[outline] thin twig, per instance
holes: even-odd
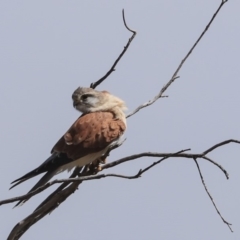
[[[195,160],[194,158],[195,164],[196,162],[197,167],[201,180],[206,192],[208,195],[218,214],[221,218],[224,223],[227,224],[227,225],[229,228],[232,233],[233,231],[231,227],[232,224],[226,221],[221,214],[216,205],[213,198],[208,190],[206,185],[202,174],[198,163],[196,158]]]
[[[216,166],[221,170],[222,170],[222,171],[225,175],[226,179],[229,179],[229,174],[226,169],[225,169],[218,163],[209,158],[210,157],[203,156],[202,158],[210,162]]]
[[[190,150],[191,149],[185,149],[183,150],[182,150],[178,152],[171,154],[173,155],[165,156],[159,160],[153,163],[147,167],[139,171],[139,174],[143,175],[142,174],[150,169],[156,165],[167,159],[171,157],[175,157],[177,155]]]
[[[164,86],[160,92],[151,100],[150,100],[147,102],[142,104],[136,108],[136,109],[126,116],[126,118],[128,118],[135,114],[136,113],[140,110],[153,104],[154,103],[160,98],[169,97],[167,96],[162,96],[162,95],[165,91],[168,88],[164,88],[167,86]],[[169,85],[173,82],[178,78],[180,77],[175,77],[171,79],[171,83]]]
[[[228,139],[230,140],[223,141],[209,148],[205,151],[204,152],[199,154],[185,153],[175,154],[174,157],[189,158],[193,159],[194,158],[202,158],[212,163],[221,169],[225,175],[228,180],[228,174],[226,170],[219,164],[207,157],[205,155],[220,147],[226,145],[230,143],[235,143],[240,144],[240,141],[233,139]],[[102,165],[102,170],[105,169],[113,167],[122,163],[143,157],[165,157],[170,155],[173,153],[160,153],[148,152],[144,152],[142,153],[136,154],[122,158],[104,165],[103,167]]]
[[[82,183],[80,182],[86,181],[100,179],[108,177],[115,177],[129,179],[133,179],[139,177],[138,174],[137,174],[133,176],[129,176],[117,174],[100,174],[96,175],[93,175],[80,177],[76,178],[58,179],[52,181],[45,184],[33,191],[28,193],[21,196],[16,197],[0,201],[0,205],[2,205],[10,203],[17,201],[26,199],[35,195],[43,191],[53,185],[59,183],[67,183],[69,184],[75,182]],[[45,204],[41,204],[35,211],[39,208],[43,206]],[[45,202],[47,202],[51,199],[47,199],[49,200]],[[53,194],[56,195],[56,194],[57,193]]]
[[[213,15],[211,19],[197,40],[193,45],[186,55],[182,60],[174,73],[171,78],[167,83],[155,97],[151,100],[150,100],[146,103],[142,104],[139,106],[129,114],[128,113],[127,118],[130,117],[136,113],[143,108],[144,108],[151,105],[155,102],[160,98],[161,98],[163,94],[168,88],[179,76],[177,76],[179,72],[183,65],[190,55],[207,31],[211,25],[213,21],[222,7],[227,1],[222,1],[220,5],[216,11]]]
[[[127,50],[137,33],[137,32],[133,30],[128,27],[125,19],[124,9],[123,8],[122,13],[123,21],[125,26],[127,30],[133,33],[133,34],[130,39],[129,39],[127,44],[124,48],[123,50],[110,69],[104,76],[97,81],[92,83],[91,82],[90,88],[92,88],[94,89],[100,84],[114,71],[116,66]]]
[[[240,144],[240,141],[238,140],[233,139],[229,139],[229,140],[224,141],[217,144],[216,144],[202,153],[205,155],[209,153],[214,150],[220,146],[222,146],[232,142],[235,143]]]

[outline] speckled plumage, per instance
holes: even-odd
[[[119,119],[115,119],[113,113],[109,112],[95,112],[83,115],[79,118],[76,121],[52,149],[52,153],[57,152],[66,153],[69,158],[73,159],[77,159],[82,157],[87,154],[91,153],[94,151],[98,152],[104,149],[111,143],[117,139],[122,135],[126,128],[125,124]]]

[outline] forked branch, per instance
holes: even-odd
[[[156,165],[165,160],[169,158],[184,158],[196,160],[197,159],[203,159],[208,161],[218,167],[224,174],[227,179],[229,178],[229,174],[221,165],[207,157],[206,154],[211,152],[218,148],[231,143],[235,143],[240,144],[240,141],[232,139],[225,141],[216,144],[203,152],[198,154],[190,153],[185,153],[192,149],[186,149],[179,151],[175,153],[161,153],[145,152],[128,156],[101,166],[101,172],[105,169],[111,168],[116,166],[120,164],[126,163],[126,162],[139,159],[143,157],[153,157],[157,158],[161,157],[163,159],[157,160],[159,161],[153,163],[146,168],[140,171],[136,174],[132,176],[128,176],[116,174],[108,174],[88,175],[85,168],[85,174],[81,174],[81,176],[75,179],[76,171],[68,179],[64,179],[56,180],[49,182],[35,190],[27,194],[21,196],[8,199],[0,201],[0,205],[6,204],[21,200],[28,199],[37,194],[43,191],[53,185],[58,183],[62,183],[69,184],[75,182],[81,182],[90,180],[94,180],[109,177],[118,177],[122,178],[131,179],[137,178],[145,172]]]
[[[205,190],[214,206],[215,209],[222,220],[229,228],[232,233],[233,231],[231,227],[232,224],[225,220],[219,210],[213,198],[208,190],[208,189],[205,183],[203,176],[201,172],[200,167],[198,163],[196,158],[194,158],[194,160],[196,164],[201,180],[201,181],[203,185]]]
[[[231,231],[230,223],[225,220],[218,209],[205,183],[199,166],[196,159],[202,159],[206,160],[215,165],[224,173],[228,180],[228,174],[226,170],[220,165],[216,162],[210,159],[205,155],[211,152],[224,145],[231,143],[235,143],[240,144],[240,141],[232,139],[225,141],[221,142],[209,148],[200,154],[186,153],[186,151],[190,151],[190,149],[186,149],[179,151],[175,153],[152,153],[150,152],[137,154],[126,157],[112,162],[103,166],[102,165],[102,170],[113,167],[117,165],[125,163],[129,161],[136,160],[142,157],[161,157],[161,159],[151,164],[145,168],[138,171],[136,175],[129,176],[118,174],[107,174],[89,175],[87,168],[83,170],[80,177],[76,178],[72,178],[56,180],[50,182],[40,187],[34,191],[30,193],[17,197],[1,201],[0,200],[0,205],[1,205],[21,200],[28,199],[33,196],[43,191],[54,184],[61,183],[69,185],[70,184],[69,188],[63,189],[57,194],[52,195],[50,199],[43,204],[43,203],[32,213],[32,217],[34,217],[34,221],[28,217],[15,226],[14,232],[19,228],[27,230],[29,228],[29,224],[35,223],[47,214],[50,210],[52,211],[64,201],[67,197],[73,193],[82,182],[92,180],[100,179],[108,177],[115,177],[127,179],[136,179],[142,176],[146,172],[163,161],[172,157],[177,158],[184,158],[193,159],[197,166],[201,179],[203,185],[217,212],[223,221],[223,222],[227,224]],[[34,216],[37,214],[37,218]],[[56,203],[56,199],[58,200]]]
[[[157,101],[158,99],[163,97],[163,95],[165,92],[169,87],[179,76],[177,76],[180,70],[184,64],[195,48],[207,31],[211,25],[217,15],[223,6],[227,1],[227,0],[223,1],[222,1],[215,13],[213,15],[211,19],[197,40],[193,45],[186,55],[181,61],[171,78],[167,83],[167,84],[163,86],[159,93],[151,100],[145,103],[140,105],[134,110],[129,114],[128,113],[127,118],[130,117],[136,113],[143,108],[147,107],[151,105]]]

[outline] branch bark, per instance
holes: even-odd
[[[30,193],[21,196],[0,201],[0,205],[6,204],[21,200],[28,199],[33,196],[43,191],[53,185],[59,183],[64,183],[52,194],[30,215],[15,226],[13,230],[15,235],[15,232],[19,233],[18,238],[22,235],[20,232],[23,233],[23,229],[26,230],[33,224],[42,218],[48,213],[52,211],[64,201],[65,201],[67,197],[74,193],[80,184],[85,181],[100,179],[108,177],[115,177],[127,179],[136,179],[142,176],[146,172],[163,161],[172,157],[177,158],[186,158],[194,160],[196,164],[204,187],[217,212],[223,221],[223,222],[227,224],[231,231],[230,223],[223,218],[205,184],[200,168],[197,162],[197,159],[204,159],[217,166],[223,172],[227,179],[229,175],[225,169],[220,165],[216,162],[208,158],[206,155],[211,152],[224,145],[231,143],[235,143],[240,144],[240,141],[232,139],[230,139],[214,145],[203,152],[199,154],[190,153],[186,153],[186,151],[190,151],[192,149],[186,149],[179,151],[175,153],[155,153],[149,152],[132,155],[112,162],[103,166],[102,170],[109,168],[111,168],[129,161],[136,160],[142,157],[162,157],[161,159],[151,164],[145,168],[139,170],[137,174],[129,176],[118,174],[111,173],[109,174],[103,174],[93,175],[89,175],[87,168],[84,169],[80,177],[76,178],[72,177],[77,174],[74,172],[70,178],[66,179],[55,180],[48,183],[40,187],[34,191]],[[64,189],[68,184],[72,184],[68,188]],[[60,187],[61,191],[57,191]],[[22,231],[18,231],[19,228]]]

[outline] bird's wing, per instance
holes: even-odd
[[[93,112],[81,116],[70,128],[64,135],[56,144],[52,149],[52,153],[56,152],[61,153],[66,153],[69,158],[74,160],[82,157],[86,155],[91,153],[100,151],[104,149],[111,143],[116,140],[122,135],[126,128],[125,124],[119,119],[114,119],[112,112]]]
[[[78,118],[75,122],[70,128],[56,144],[51,151],[52,155],[44,162],[40,166],[28,173],[12,182],[15,183],[11,188],[29,179],[42,173],[47,172],[47,176],[50,176],[50,172],[52,172],[51,178],[55,173],[56,175],[56,170],[60,167],[64,165],[72,162],[89,154],[101,151],[114,141],[118,139],[123,133],[126,127],[124,123],[120,120],[114,118],[113,114],[109,112],[95,112],[91,113],[85,114]],[[43,179],[48,179],[46,181],[39,180],[43,182],[41,185],[48,181],[49,177],[43,176]],[[36,187],[40,186],[37,182]]]
[[[33,191],[47,182],[57,173],[59,168],[64,165],[72,162],[89,154],[93,153],[98,152],[104,149],[109,145],[116,140],[122,135],[126,128],[125,124],[121,120],[115,119],[112,113],[108,112],[96,112],[92,113],[85,114],[80,117],[76,121],[64,135],[56,144],[51,151],[52,155],[44,162],[37,168],[28,173],[12,182],[15,183],[11,188],[29,179],[42,173],[47,172],[34,186],[29,192]],[[25,199],[18,202],[15,206],[21,205],[29,199]]]

